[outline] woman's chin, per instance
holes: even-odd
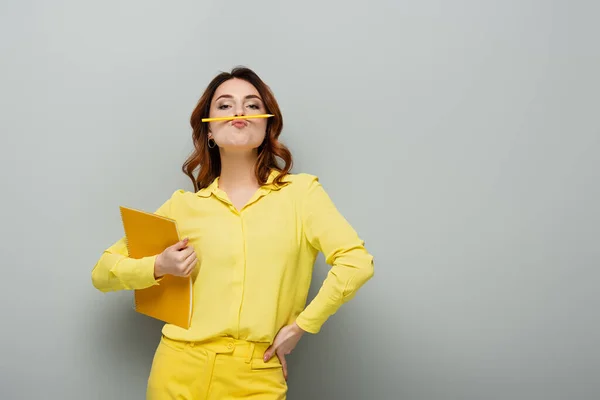
[[[221,150],[232,153],[245,153],[255,151],[257,151],[257,147],[261,144],[259,144],[245,142],[243,143],[227,143],[220,146]]]

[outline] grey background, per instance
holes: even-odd
[[[522,400],[541,399],[596,399],[600,397],[599,302],[599,122],[600,61],[598,3],[573,1],[299,1],[58,1],[1,1],[0,6],[0,171],[2,175],[0,393],[2,399],[142,399],[161,324],[132,312],[130,292],[103,294],[92,288],[90,272],[101,252],[122,234],[117,206],[124,204],[153,210],[177,188],[192,189],[179,167],[190,150],[189,116],[206,83],[217,73],[241,63],[255,69],[272,87],[285,114],[283,140],[294,151],[296,170],[317,174],[340,209],[365,240],[376,261],[376,277],[315,336],[305,336],[290,359],[290,399]],[[321,257],[316,268],[313,295],[327,271]]]

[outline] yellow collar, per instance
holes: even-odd
[[[279,171],[275,169],[272,169],[269,175],[265,184],[259,188],[259,193],[266,194],[273,190],[280,190],[284,186],[290,183],[288,176],[284,177],[282,181],[283,185],[282,186],[278,186],[273,183],[274,180],[279,173]],[[197,191],[196,194],[201,197],[208,197],[212,194],[218,195],[220,191],[219,184],[219,177],[216,177],[210,185]]]

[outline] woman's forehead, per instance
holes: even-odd
[[[222,96],[245,97],[253,95],[253,96],[257,96],[260,98],[258,90],[250,83],[244,80],[234,78],[224,82],[219,86],[215,92],[214,98],[217,99]]]

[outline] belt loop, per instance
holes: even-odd
[[[252,341],[250,344],[250,349],[248,357],[246,361],[246,363],[250,363],[253,357],[255,349],[255,345]]]

